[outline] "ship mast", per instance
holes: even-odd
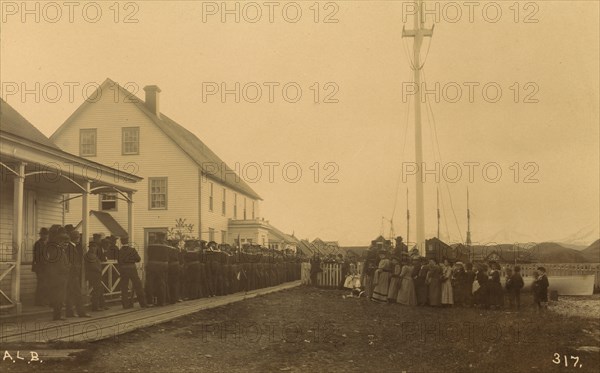
[[[410,37],[414,38],[413,53],[413,65],[414,81],[416,89],[415,104],[415,151],[417,167],[416,180],[416,196],[417,234],[416,245],[421,256],[425,256],[425,230],[424,207],[424,196],[422,174],[423,163],[422,144],[421,111],[421,85],[420,72],[422,68],[420,57],[420,52],[424,37],[432,37],[433,33],[433,27],[429,29],[424,28],[424,19],[422,12],[423,0],[418,0],[417,7],[414,17],[414,30],[405,30],[403,27],[402,37]]]
[[[410,240],[410,215],[408,201],[408,188],[406,193],[407,209],[407,231],[406,236],[407,234],[406,240],[406,244],[409,251],[410,251],[409,242],[410,244],[409,238]]]
[[[469,196],[468,187],[467,190],[467,225],[466,244],[467,246],[471,246],[471,240],[470,221],[470,215],[469,200]]]
[[[441,240],[440,235],[440,218],[439,199],[439,189],[437,189],[437,238]]]

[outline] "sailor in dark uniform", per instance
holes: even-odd
[[[140,256],[136,249],[129,245],[129,237],[122,237],[121,242],[123,245],[118,252],[118,259],[119,269],[121,276],[120,280],[121,290],[121,298],[123,309],[133,308],[133,303],[132,298],[129,293],[129,284],[131,281],[133,290],[142,309],[147,307],[146,297],[136,266],[141,260]]]
[[[81,284],[82,280],[83,255],[84,255],[80,240],[80,233],[75,230],[71,230],[69,234],[70,239],[67,245],[67,251],[70,267],[67,285],[66,310],[66,317],[75,317],[73,306],[79,317],[91,317],[85,311],[83,304]]]
[[[155,304],[159,306],[165,306],[167,286],[167,280],[169,264],[169,253],[170,247],[165,244],[165,237],[164,233],[157,233],[157,244],[149,245],[147,249],[148,259],[146,266],[146,296],[148,304]]]
[[[197,241],[191,240],[185,241],[185,251],[183,255],[185,276],[185,297],[188,299],[197,299],[200,297],[199,290],[200,280],[199,282],[200,270],[200,261]]]
[[[33,253],[32,270],[36,275],[37,283],[36,281],[35,304],[37,306],[47,306],[48,302],[47,295],[47,280],[45,274],[46,273],[45,262],[42,257],[49,238],[49,233],[47,228],[41,228],[39,233],[40,239],[34,243]]]
[[[169,303],[174,304],[181,300],[180,297],[179,286],[180,288],[180,272],[179,253],[179,249],[170,245],[168,255],[168,291]]]
[[[66,297],[67,283],[70,271],[70,265],[67,253],[67,243],[69,239],[65,229],[59,225],[53,225],[49,231],[49,240],[45,248],[43,258],[46,271],[46,277],[48,284],[50,303],[53,310],[53,320],[64,320],[61,314],[63,305]]]

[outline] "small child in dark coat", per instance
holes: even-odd
[[[546,310],[548,303],[548,292],[549,282],[546,273],[546,269],[543,267],[538,267],[536,272],[534,274],[533,293],[534,291],[534,302],[538,310]]]
[[[509,274],[507,269],[507,275],[506,288],[508,295],[509,304],[511,309],[516,305],[516,309],[519,310],[520,308],[520,294],[521,290],[524,286],[524,282],[520,272],[521,269],[520,266],[515,266],[511,274]]]

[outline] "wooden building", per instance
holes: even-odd
[[[232,169],[195,135],[163,113],[160,106],[160,89],[156,86],[145,86],[145,100],[140,99],[108,78],[99,88],[93,100],[89,99],[80,106],[50,138],[62,148],[74,154],[127,170],[144,178],[145,182],[139,185],[135,212],[137,223],[132,242],[139,247],[144,247],[153,242],[157,232],[165,232],[175,226],[177,219],[183,219],[193,227],[189,235],[204,240],[235,245],[238,237],[242,243],[252,243],[267,246],[269,241],[267,225],[260,219],[259,206],[260,196]],[[113,193],[100,194],[93,204],[96,210],[108,213],[122,226],[125,221],[125,213]],[[67,220],[76,225],[80,217],[67,214]],[[200,119],[192,125],[202,125]]]
[[[63,151],[2,99],[0,99],[0,240],[2,244],[0,251],[0,308],[13,310],[20,314],[23,305],[32,304],[36,283],[35,274],[30,270],[33,257],[33,245],[37,239],[40,228],[49,227],[54,224],[65,224],[64,194],[68,194],[79,201],[79,211],[72,210],[72,214],[77,214],[81,223],[82,243],[86,244],[90,235],[89,222],[89,215],[93,199],[103,193],[113,193],[121,201],[125,201],[123,210],[128,232],[135,231],[133,211],[134,195],[136,184],[142,178]]]

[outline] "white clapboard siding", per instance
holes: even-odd
[[[104,86],[101,98],[77,114],[70,123],[57,132],[53,139],[59,147],[71,153],[79,155],[80,129],[95,128],[97,132],[97,155],[88,159],[144,177],[142,181],[132,186],[138,190],[134,195],[134,217],[135,231],[133,242],[139,249],[145,245],[144,228],[169,228],[174,226],[177,218],[186,219],[186,224],[194,224],[192,235],[207,240],[209,228],[213,228],[215,232],[215,241],[221,242],[221,231],[228,231],[228,219],[233,218],[234,191],[228,187],[226,191],[226,215],[222,214],[221,204],[222,198],[222,185],[214,181],[213,212],[209,211],[209,193],[207,179],[201,179],[198,165],[142,111],[134,104],[129,102],[123,92],[115,95],[114,87]],[[149,210],[148,193],[149,180],[153,177],[168,177],[167,210]],[[139,127],[140,150],[138,155],[122,155],[122,127]],[[66,217],[66,223],[77,224],[81,219],[81,198],[71,200],[69,212]],[[118,200],[116,212],[110,213],[127,231],[127,201]],[[238,218],[241,219],[243,212],[243,195],[238,192]],[[100,209],[98,197],[92,196],[90,200],[90,209]],[[248,198],[247,217],[251,217],[252,200]],[[192,127],[198,123],[181,123],[193,131]],[[113,179],[116,175],[102,175]],[[258,200],[255,214],[258,218]],[[144,255],[143,249],[139,254]]]
[[[176,219],[183,218],[189,223],[194,224],[194,235],[198,234],[199,217],[198,212],[199,178],[197,165],[166,135],[154,124],[148,116],[137,108],[135,104],[114,99],[114,95],[107,94],[83,111],[67,126],[53,138],[59,147],[69,152],[79,155],[79,137],[80,129],[89,128],[97,128],[97,155],[93,157],[85,157],[93,161],[126,171],[144,178],[141,182],[129,186],[138,189],[134,196],[134,223],[136,228],[133,241],[139,248],[144,246],[144,228],[163,228],[174,227]],[[149,179],[153,177],[167,177],[168,183],[167,210],[149,210],[148,193]],[[122,155],[122,127],[139,127],[139,155]],[[116,212],[110,213],[127,231],[127,202],[119,199]],[[81,222],[81,198],[71,200],[67,221],[72,222]],[[90,209],[99,210],[99,201],[97,196],[91,196],[90,201]],[[116,175],[101,175],[113,180]],[[143,249],[139,254],[144,255]]]

